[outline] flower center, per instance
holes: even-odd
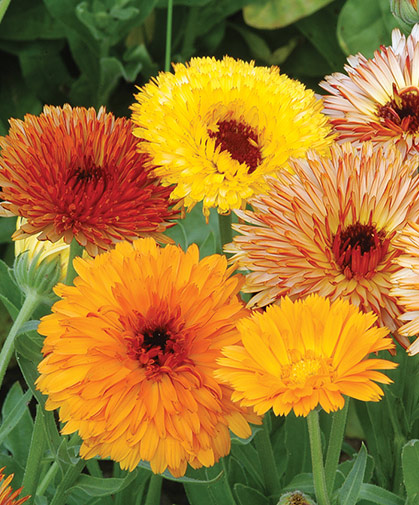
[[[350,225],[343,230],[339,227],[337,232],[333,239],[332,249],[336,262],[341,268],[346,277],[350,279],[355,276],[369,278],[374,275],[376,267],[387,253],[391,237],[386,237],[384,230],[377,230],[374,224],[362,224],[358,222]]]
[[[249,168],[247,172],[252,173],[262,161],[262,157],[258,143],[258,137],[256,131],[248,125],[234,120],[227,120],[217,122],[218,130],[217,132],[208,131],[209,136],[215,139],[215,143],[216,147],[220,147],[220,151],[228,151],[233,159],[237,160],[240,163],[246,163]]]
[[[147,374],[153,374],[168,370],[183,364],[187,361],[187,354],[185,346],[185,341],[182,335],[182,325],[177,317],[167,318],[158,317],[156,318],[149,314],[145,317],[136,312],[120,319],[128,334],[125,338],[127,349],[127,355],[138,362],[142,368],[146,369]]]
[[[419,130],[419,90],[417,87],[411,86],[400,91],[397,90],[395,84],[393,84],[393,93],[394,97],[384,105],[378,107],[378,116],[384,119],[388,119],[396,125],[401,127],[404,132],[414,133]]]
[[[308,350],[303,354],[297,350],[293,349],[289,351],[291,360],[290,364],[283,367],[281,377],[283,381],[289,385],[299,386],[305,384],[312,377],[322,380],[322,378],[333,377],[334,372],[331,366],[330,360],[327,360],[315,354],[313,350]]]
[[[84,163],[83,163],[76,167],[71,170],[68,178],[67,183],[73,189],[77,186],[83,186],[92,182],[94,183],[100,180],[104,180],[105,174],[102,167],[98,166],[90,159],[83,159]]]

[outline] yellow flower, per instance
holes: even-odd
[[[306,90],[303,84],[279,73],[278,67],[255,67],[254,62],[248,63],[228,57],[220,61],[208,57],[192,59],[187,65],[174,64],[174,73],[163,73],[142,88],[136,96],[138,102],[132,105],[132,118],[135,125],[134,134],[147,142],[140,142],[139,148],[150,154],[152,164],[158,166],[153,173],[162,177],[163,185],[176,184],[170,197],[184,199],[184,205],[190,209],[198,202],[203,201],[203,213],[208,216],[210,207],[217,207],[219,213],[228,213],[231,209],[243,207],[248,198],[267,189],[263,176],[286,166],[290,156],[303,157],[309,147],[325,152],[332,141],[326,117],[321,113],[322,105],[311,90]]]
[[[214,255],[199,261],[198,247],[192,245],[186,253],[176,246],[158,247],[152,238],[117,244],[115,249],[91,259],[76,259],[74,264],[79,276],[75,280],[75,286],[58,285],[55,292],[63,298],[53,306],[53,313],[43,318],[38,331],[46,336],[43,351],[45,357],[39,366],[40,376],[36,385],[48,398],[45,408],[52,410],[58,407],[64,435],[78,430],[83,442],[80,451],[82,458],[108,457],[120,463],[122,468],[133,470],[141,460],[149,461],[154,472],[159,473],[168,468],[174,476],[184,475],[188,463],[195,468],[212,465],[231,450],[229,429],[244,439],[252,433],[248,421],[259,423],[259,418],[231,401],[231,389],[214,379],[213,374],[222,346],[237,343],[240,338],[235,326],[236,321],[248,313],[238,295],[243,279],[239,276],[232,276],[224,256]]]
[[[320,84],[330,95],[324,96],[324,112],[329,116],[340,141],[350,141],[357,144],[370,140],[376,144],[395,144],[403,155],[410,156],[419,154],[419,25],[415,25],[408,39],[397,29],[392,31],[392,46],[382,47],[374,53],[374,58],[368,60],[361,54],[349,57],[345,69],[348,75],[341,73],[335,73],[329,76]]]
[[[398,317],[401,321],[409,321],[401,327],[399,331],[402,335],[409,336],[417,336],[419,333],[419,225],[415,223],[409,223],[399,235],[396,240],[396,245],[404,252],[396,260],[401,269],[392,275],[391,280],[393,287],[391,294],[396,297],[397,301],[406,311]],[[416,339],[407,349],[408,353],[412,355],[419,353],[419,339]]]
[[[305,416],[319,404],[327,413],[343,408],[345,395],[364,401],[379,401],[383,393],[381,389],[375,382],[387,384],[391,382],[390,378],[375,370],[396,368],[397,364],[383,359],[366,359],[370,353],[394,347],[386,328],[373,327],[376,317],[372,313],[362,314],[359,309],[345,300],[330,301],[317,295],[311,295],[303,300],[292,301],[287,297],[281,300],[281,305],[270,305],[264,313],[255,312],[251,317],[240,320],[237,325],[242,341],[240,345],[227,346],[222,351],[224,358],[217,359],[220,367],[214,375],[234,388],[232,398],[243,406],[252,407],[260,415],[273,408],[275,415],[286,415],[293,409],[297,416]]]
[[[350,144],[333,146],[331,158],[322,157],[313,152],[304,160],[294,160],[292,164],[295,174],[282,173],[278,179],[270,178],[268,195],[260,195],[250,200],[254,211],[236,211],[239,217],[251,223],[234,226],[240,233],[225,250],[232,253],[243,269],[250,270],[244,288],[246,292],[257,293],[250,301],[251,306],[265,306],[286,295],[294,299],[314,292],[333,299],[345,297],[366,312],[373,310],[377,315],[379,326],[388,326],[393,333],[401,324],[396,320],[403,311],[390,291],[391,286],[390,275],[401,268],[394,259],[403,252],[394,245],[395,234],[410,220],[419,220],[419,178],[411,176],[417,165],[413,159],[405,161],[399,151],[394,148],[374,148],[371,143],[364,143],[359,152]],[[401,345],[409,346],[408,338],[395,334]]]

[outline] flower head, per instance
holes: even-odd
[[[232,209],[244,206],[247,198],[266,189],[263,176],[286,166],[289,156],[304,157],[309,147],[325,152],[332,141],[326,117],[321,113],[322,103],[300,83],[281,74],[277,67],[265,68],[228,57],[220,61],[207,58],[192,58],[188,65],[174,64],[174,73],[162,73],[153,81],[145,85],[135,97],[139,101],[133,105],[134,136],[147,140],[138,147],[150,155],[151,163],[157,166],[155,173],[161,176],[164,184],[176,184],[171,197],[183,199],[185,207],[192,208],[198,201],[203,201],[203,210],[207,216],[211,207],[217,207],[219,213],[227,213]]]
[[[388,329],[372,326],[377,317],[371,313],[361,313],[359,309],[345,300],[331,301],[317,295],[311,295],[303,300],[292,301],[287,297],[282,300],[280,305],[267,306],[266,312],[258,312],[236,323],[241,335],[241,344],[225,347],[222,352],[225,357],[218,359],[220,367],[215,376],[231,385],[234,390],[232,398],[243,406],[253,407],[258,414],[262,414],[273,408],[275,415],[287,415],[292,409],[297,416],[305,416],[319,404],[327,413],[343,408],[345,395],[364,401],[379,401],[383,393],[381,389],[375,382],[387,384],[391,382],[390,378],[375,370],[396,368],[397,364],[383,359],[366,359],[370,353],[394,347],[391,338],[387,338]]]
[[[23,488],[20,488],[15,491],[11,488],[10,484],[15,474],[11,474],[5,478],[4,472],[5,466],[0,469],[0,505],[20,505],[26,501],[31,497],[29,496],[17,499]]]
[[[335,73],[327,77],[320,85],[331,94],[324,97],[324,113],[329,115],[339,140],[357,143],[370,140],[376,144],[395,144],[405,156],[419,154],[419,25],[415,25],[408,39],[397,29],[392,31],[392,46],[384,47],[374,53],[374,58],[366,59],[361,53],[348,58],[349,65],[344,66],[347,74]]]
[[[237,295],[243,282],[241,276],[230,276],[233,269],[227,269],[225,257],[220,255],[209,256],[200,261],[198,248],[192,245],[186,253],[174,245],[160,249],[151,238],[117,244],[115,249],[91,259],[76,259],[74,264],[79,275],[74,286],[57,285],[56,293],[63,298],[53,306],[53,313],[43,318],[38,331],[46,336],[43,351],[45,357],[39,366],[40,376],[36,386],[48,396],[46,409],[60,408],[60,419],[65,425],[63,433],[78,431],[83,441],[80,451],[82,458],[109,457],[131,470],[142,460],[149,461],[153,471],[159,473],[168,468],[174,476],[183,475],[188,462],[192,467],[210,466],[230,450],[229,428],[242,438],[248,437],[251,431],[247,421],[258,422],[258,418],[232,402],[230,389],[213,378],[213,372],[224,345],[235,344],[240,339],[234,323],[248,313]]]
[[[162,233],[170,224],[165,221],[177,215],[169,208],[168,197],[171,190],[160,185],[158,179],[145,168],[147,156],[136,151],[137,140],[132,134],[132,123],[124,118],[116,119],[102,107],[96,115],[95,109],[75,108],[66,105],[62,108],[45,106],[41,116],[26,115],[24,121],[12,119],[9,134],[1,138],[0,175],[1,197],[5,200],[1,208],[26,218],[27,222],[12,237],[18,239],[31,235],[37,235],[39,240],[49,240],[56,243],[61,237],[69,244],[73,237],[93,256],[101,250],[109,249],[115,242],[125,239],[131,240],[148,234],[163,240]]]
[[[393,148],[374,149],[370,143],[365,143],[359,152],[349,144],[332,148],[331,158],[322,157],[313,152],[304,160],[294,160],[291,164],[295,174],[282,173],[278,178],[269,178],[269,191],[267,195],[260,195],[250,200],[255,211],[237,211],[238,216],[251,224],[234,226],[241,233],[226,250],[233,253],[244,269],[250,270],[243,290],[257,294],[250,300],[251,305],[265,306],[286,295],[295,298],[315,293],[335,299],[343,296],[366,312],[373,310],[377,314],[379,325],[388,326],[392,332],[398,328],[397,317],[403,312],[390,292],[391,284],[390,275],[401,268],[395,260],[401,252],[394,244],[395,233],[404,227],[409,220],[419,220],[419,178],[411,176],[416,167],[414,160],[404,161],[400,152]],[[402,344],[409,345],[407,338],[399,337]]]
[[[396,260],[401,269],[394,273],[391,278],[393,286],[391,293],[405,310],[403,314],[399,316],[400,321],[408,321],[398,330],[402,335],[409,336],[417,336],[419,333],[419,224],[411,222],[407,225],[397,237],[396,244],[403,252]],[[412,355],[419,353],[419,339],[416,339],[407,350]]]

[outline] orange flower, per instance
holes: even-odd
[[[24,498],[17,499],[23,488],[20,488],[15,491],[9,486],[15,474],[11,474],[5,478],[4,471],[5,467],[0,468],[0,469],[0,505],[19,505],[23,503],[28,500],[31,496],[22,497]]]
[[[366,312],[373,310],[378,315],[378,324],[395,331],[400,324],[396,319],[403,312],[390,292],[391,284],[390,275],[401,268],[395,260],[401,252],[394,244],[395,233],[404,227],[409,220],[417,220],[419,216],[419,178],[411,176],[417,165],[413,160],[403,162],[401,153],[393,148],[374,149],[370,143],[365,143],[359,152],[349,144],[333,147],[331,158],[324,158],[313,152],[306,160],[296,160],[291,164],[296,176],[283,172],[278,179],[269,178],[270,190],[266,196],[261,195],[250,200],[255,211],[236,211],[239,217],[251,223],[234,227],[243,235],[234,237],[234,243],[226,247],[226,251],[234,253],[243,268],[250,271],[243,291],[257,293],[249,303],[254,306],[265,306],[285,295],[295,298],[315,293],[335,299],[339,297],[346,298]],[[404,347],[410,344],[406,337],[396,336]]]
[[[419,225],[414,223],[409,223],[399,235],[396,240],[396,245],[404,252],[396,260],[401,269],[392,275],[391,280],[393,287],[391,294],[395,296],[400,306],[404,307],[405,311],[399,318],[401,321],[408,321],[399,329],[400,333],[406,336],[417,336],[419,333]],[[419,339],[418,338],[406,349],[411,356],[419,353]]]
[[[319,403],[327,413],[344,407],[343,394],[364,401],[379,401],[383,393],[381,389],[375,382],[387,384],[393,381],[376,370],[396,368],[397,364],[382,359],[366,359],[370,353],[393,348],[392,340],[386,337],[388,329],[372,326],[376,318],[372,313],[364,314],[346,300],[331,301],[316,295],[312,295],[302,300],[292,301],[287,297],[281,300],[281,306],[271,305],[262,313],[256,312],[251,317],[240,320],[237,324],[242,339],[241,344],[226,347],[221,351],[225,357],[217,360],[221,368],[214,375],[234,388],[232,398],[243,406],[253,407],[258,414],[265,414],[271,407],[276,415],[287,415],[292,409],[297,416],[307,416]]]
[[[415,25],[408,39],[396,28],[392,33],[392,45],[388,47],[383,46],[375,52],[373,59],[366,59],[361,53],[348,58],[349,65],[344,66],[347,74],[335,73],[329,76],[320,84],[330,95],[324,97],[324,113],[330,116],[331,121],[341,141],[349,141],[357,143],[370,140],[376,144],[396,144],[403,154],[409,156],[419,154],[419,25]]]
[[[171,190],[159,185],[159,179],[149,175],[149,169],[144,169],[148,157],[137,153],[136,148],[138,141],[132,134],[132,123],[124,118],[117,119],[103,108],[97,113],[92,109],[46,106],[41,116],[26,115],[24,121],[12,119],[9,134],[0,139],[0,179],[2,207],[13,214],[25,217],[27,221],[14,235],[15,240],[30,235],[38,235],[38,239],[55,242],[62,238],[69,244],[73,237],[92,255],[112,247],[115,242],[125,239],[132,240],[140,236],[151,235],[160,240],[164,240],[162,233],[170,224],[165,221],[177,217],[175,212],[169,208],[168,198]]]
[[[60,408],[60,420],[65,424],[63,434],[78,431],[83,441],[80,452],[83,459],[99,455],[120,462],[122,468],[134,469],[140,460],[149,461],[154,472],[159,473],[168,468],[174,476],[183,476],[188,462],[194,468],[212,465],[230,450],[229,429],[244,439],[252,433],[247,421],[259,422],[258,418],[232,402],[230,389],[212,378],[222,346],[238,343],[239,335],[235,327],[236,320],[248,314],[237,294],[243,282],[241,276],[230,277],[232,269],[227,269],[226,257],[219,255],[209,256],[200,261],[198,248],[193,244],[185,254],[179,247],[171,246],[160,249],[153,239],[147,238],[130,243],[119,243],[114,250],[91,259],[75,259],[75,267],[79,275],[74,286],[57,285],[56,293],[63,298],[53,306],[53,313],[43,318],[38,331],[46,337],[43,350],[45,358],[39,365],[40,376],[36,385],[48,397],[46,409]]]

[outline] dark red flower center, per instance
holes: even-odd
[[[185,344],[185,340],[182,334],[182,325],[177,317],[169,318],[164,322],[161,317],[158,317],[159,321],[152,317],[144,317],[136,312],[136,321],[131,317],[123,321],[123,325],[129,329],[132,336],[125,337],[127,346],[127,353],[129,357],[138,361],[141,366],[145,368],[148,375],[157,373],[167,371],[183,364],[187,361],[187,354]]]
[[[341,268],[346,277],[349,279],[355,276],[369,278],[373,276],[376,268],[386,254],[388,250],[390,239],[383,230],[377,230],[375,224],[362,224],[358,222],[343,229],[340,226],[333,240],[332,250],[336,261]]]
[[[252,173],[262,161],[262,157],[260,149],[258,145],[258,136],[255,130],[250,126],[244,123],[233,120],[227,120],[217,122],[218,132],[208,131],[209,136],[215,139],[215,143],[216,147],[220,147],[220,151],[228,151],[233,159],[237,160],[240,163],[246,163],[249,168],[247,172]]]
[[[96,165],[93,160],[85,159],[83,164],[74,168],[70,171],[67,183],[73,190],[77,186],[84,185],[90,183],[94,183],[100,180],[103,180],[105,176],[105,173],[102,167]]]
[[[411,86],[400,91],[397,90],[395,84],[393,84],[393,98],[384,105],[378,107],[378,116],[386,120],[389,120],[396,125],[401,127],[404,132],[415,133],[419,131],[419,89],[413,86]]]

